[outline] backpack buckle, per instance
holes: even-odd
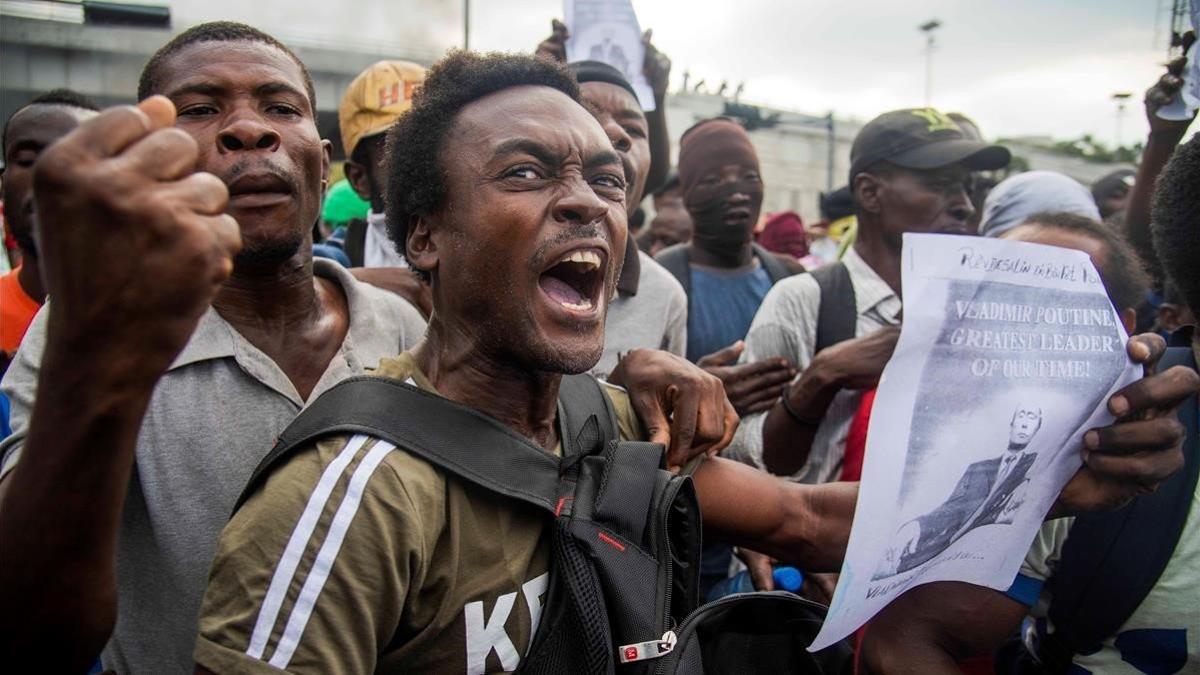
[[[645,642],[618,647],[619,659],[622,664],[658,658],[670,653],[676,647],[677,637],[673,631],[669,630],[658,640]]]

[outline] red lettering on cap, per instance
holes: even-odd
[[[397,104],[402,101],[400,89],[400,83],[396,82],[389,87],[383,87],[379,89],[379,103],[380,107],[385,107]]]

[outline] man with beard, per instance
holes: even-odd
[[[603,353],[605,317],[627,245],[625,168],[602,128],[582,105],[578,86],[566,71],[544,61],[522,56],[454,54],[433,67],[411,110],[391,132],[390,146],[407,150],[393,156],[389,185],[389,224],[414,268],[430,279],[436,309],[426,339],[417,349],[381,363],[378,375],[403,380],[490,416],[551,453],[558,453],[557,391],[562,374],[587,371]],[[222,538],[207,594],[196,654],[200,672],[266,672],[266,667],[326,673],[340,665],[353,672],[483,672],[516,670],[537,626],[548,578],[549,548],[545,516],[456,479],[407,451],[364,436],[332,436],[288,456],[232,519]],[[694,473],[707,527],[818,567],[830,566],[844,549],[854,494],[853,486],[797,487],[731,462],[712,458]],[[625,438],[643,437],[623,391],[609,389]],[[358,514],[329,528],[292,525],[325,522],[333,511]],[[352,472],[356,486],[341,496],[320,487],[339,483]]]
[[[5,124],[2,138],[4,166],[3,171],[2,200],[5,205],[8,226],[22,253],[22,263],[18,268],[0,277],[0,375],[4,372],[45,296],[37,248],[33,233],[33,210],[31,177],[33,164],[47,146],[97,113],[96,105],[78,93],[63,88],[40,95],[12,114]]]
[[[248,25],[216,21],[187,30],[165,45],[147,63],[138,87],[143,109],[110,110],[48,150],[34,171],[50,301],[35,320],[3,384],[13,403],[13,435],[0,446],[0,539],[5,543],[0,605],[25,608],[25,613],[6,613],[0,632],[14,647],[4,653],[37,655],[40,670],[80,671],[91,665],[109,635],[103,665],[121,672],[181,672],[190,669],[200,602],[217,538],[247,480],[275,439],[308,401],[331,386],[418,342],[426,326],[414,308],[399,297],[358,282],[336,263],[311,259],[311,236],[329,166],[330,144],[317,135],[312,83],[303,64],[283,44]],[[700,452],[729,441],[733,414],[715,378],[651,351],[627,359],[623,381],[643,393],[632,396],[635,407],[677,452]]]
[[[825,276],[832,297],[826,298],[815,274],[800,275],[777,284],[765,298],[749,330],[743,361],[786,358],[801,371],[767,412],[745,418],[730,449],[733,457],[796,481],[818,483],[836,479],[840,471],[850,424],[859,406],[862,390],[874,387],[896,344],[901,314],[900,261],[902,234],[908,232],[975,233],[969,228],[974,211],[968,191],[972,171],[1001,168],[1009,162],[1008,150],[969,139],[949,117],[932,108],[891,111],[864,125],[851,149],[850,183],[858,225],[855,243],[841,260],[816,272]]]

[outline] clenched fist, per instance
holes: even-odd
[[[79,358],[111,362],[120,379],[141,386],[162,374],[189,339],[197,323],[232,268],[232,258],[241,245],[238,223],[224,212],[229,193],[224,183],[213,175],[195,170],[199,150],[193,137],[173,127],[176,109],[168,99],[157,95],[136,106],[112,108],[85,123],[43,152],[34,168],[33,183],[44,271],[50,299],[49,342]]]

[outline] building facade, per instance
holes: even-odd
[[[261,28],[294,49],[312,73],[318,102],[318,122],[322,135],[333,140],[340,157],[340,135],[336,133],[336,107],[351,79],[374,61],[386,58],[403,59],[428,65],[462,41],[462,2],[454,0],[389,0],[385,2],[355,3],[351,11],[344,2],[306,3],[299,12],[297,3],[283,0],[168,0],[157,3],[101,3],[30,0],[0,0],[0,114],[4,119],[33,96],[55,87],[70,87],[107,106],[134,101],[140,72],[149,56],[173,36],[194,25],[215,19],[239,21]],[[89,11],[98,5],[118,10],[108,14]]]

